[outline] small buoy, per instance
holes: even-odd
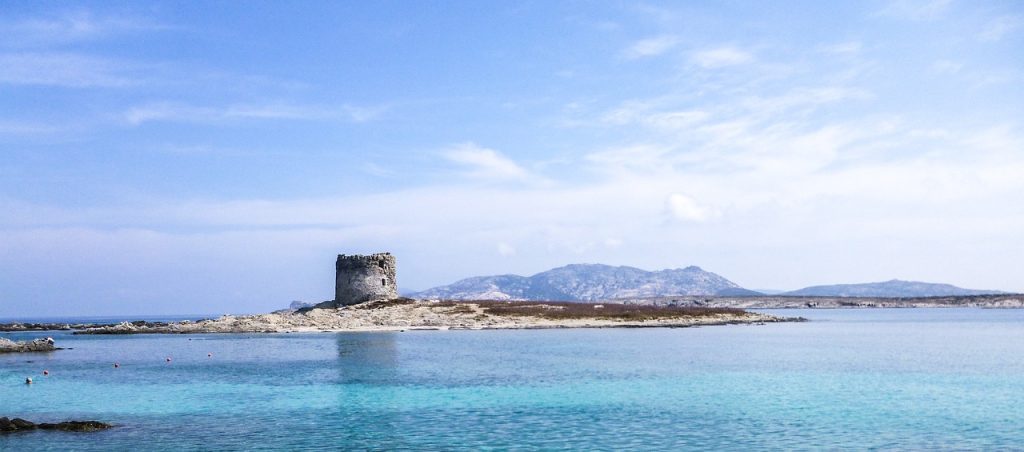
[[[26,378],[25,384],[31,385],[33,382],[33,380],[29,377],[30,378]]]
[[[113,365],[114,368],[119,368],[119,363],[116,363],[116,361]]]
[[[44,370],[43,373],[44,376],[49,375],[49,374],[48,370]]]
[[[212,353],[208,353],[208,357],[212,357]]]
[[[171,362],[171,357],[167,357],[166,360],[166,362]]]

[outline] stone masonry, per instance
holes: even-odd
[[[396,261],[394,256],[387,252],[368,255],[338,255],[336,263],[336,287],[334,303],[337,306],[346,306],[374,300],[382,300],[398,298],[396,275]]]

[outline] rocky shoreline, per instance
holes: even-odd
[[[4,338],[0,338],[0,353],[45,352],[58,350],[52,338],[46,338],[29,341],[14,341]]]
[[[155,322],[137,321],[112,324],[22,323],[0,324],[0,331],[25,331],[70,330],[77,334],[177,334],[200,333],[257,333],[339,331],[392,331],[410,329],[495,329],[645,327],[680,327],[727,324],[750,324],[800,320],[744,311],[742,309],[778,309],[801,308],[833,309],[852,308],[1024,308],[1024,294],[998,294],[992,295],[905,298],[860,297],[731,296],[681,296],[620,299],[603,303],[532,302],[526,301],[452,301],[399,299],[335,308],[323,306],[255,315],[227,315],[214,319],[174,322]],[[29,343],[17,343],[0,338],[0,352],[47,351],[57,349],[38,340]],[[510,312],[507,307],[533,306],[533,311]],[[667,309],[640,313],[627,311],[646,308]],[[568,311],[573,315],[558,315]]]
[[[316,308],[290,313],[277,313],[241,316],[226,315],[216,319],[159,324],[131,323],[90,327],[79,330],[73,334],[179,334],[202,333],[271,333],[294,332],[437,330],[464,329],[604,328],[611,327],[684,327],[732,324],[756,324],[802,320],[732,309],[627,306],[619,304],[546,303],[536,302],[423,302],[401,299],[328,309]]]

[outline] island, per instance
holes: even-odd
[[[225,315],[215,319],[166,323],[126,322],[114,325],[91,326],[78,330],[74,334],[219,333],[258,333],[425,330],[481,329],[596,328],[621,327],[685,327],[736,324],[757,324],[803,320],[727,308],[717,308],[552,302],[452,301],[419,301],[405,298],[387,299],[334,308],[318,307],[296,311],[242,316]]]

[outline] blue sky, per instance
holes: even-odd
[[[1024,252],[1024,5],[1015,1],[701,2],[468,2],[166,2],[3,2],[0,14],[0,316],[263,312],[293,301],[332,298],[334,255],[390,250],[398,257],[400,286],[418,290],[478,274],[531,274],[568,263],[591,262],[659,269],[698,265],[750,288],[792,289],[815,284],[906,279],[953,283],[965,287],[1024,291],[1020,260]]]

